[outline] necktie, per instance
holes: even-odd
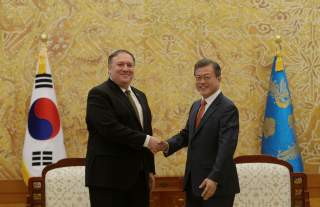
[[[201,99],[201,104],[199,110],[197,114],[196,121],[196,128],[198,128],[201,120],[204,114],[205,110],[206,101],[203,99],[202,101]]]
[[[125,93],[127,96],[129,101],[133,108],[138,119],[139,119],[139,114],[135,103],[132,97],[131,92],[130,90],[126,90]]]

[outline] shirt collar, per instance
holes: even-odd
[[[219,88],[217,91],[210,96],[206,98],[203,98],[202,96],[202,101],[204,99],[206,101],[206,105],[208,106],[212,105],[211,104],[217,97],[221,92],[221,91]]]
[[[118,85],[119,87],[123,92],[124,94],[126,90],[127,92],[127,90],[130,91],[131,94],[133,92],[130,85],[128,88],[128,89],[123,88]],[[113,81],[114,82],[112,79],[111,75],[110,77],[109,75],[109,79]],[[116,82],[115,84],[117,85]]]
[[[126,92],[124,91],[128,91],[126,90],[130,91],[131,94],[133,92],[131,88],[131,86],[129,86],[128,89],[125,89],[121,87],[120,88],[123,92],[124,93]]]

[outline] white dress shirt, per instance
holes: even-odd
[[[139,117],[138,116],[141,125],[143,129],[144,125],[143,124],[143,114],[142,107],[135,94],[132,90],[130,86],[129,85],[128,89],[121,88],[121,90],[122,90],[124,94],[126,90],[129,90],[133,100],[135,104],[138,111]],[[143,145],[145,147],[147,147],[150,139],[150,137],[148,134]]]
[[[202,97],[202,101],[204,99],[206,102],[204,114],[205,114],[205,113],[210,106],[217,97],[221,92],[221,91],[219,88],[217,91],[210,96],[206,98]]]

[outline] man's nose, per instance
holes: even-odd
[[[123,69],[123,70],[127,71],[131,69],[130,68],[127,64],[124,64]]]
[[[203,78],[201,78],[199,82],[200,83],[202,84],[205,83],[205,79]]]

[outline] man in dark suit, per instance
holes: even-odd
[[[237,143],[239,128],[239,117],[237,108],[232,101],[223,95],[220,89],[221,73],[220,66],[215,62],[209,59],[202,59],[195,64],[194,71],[196,82],[196,88],[202,97],[201,100],[194,102],[190,110],[189,117],[185,128],[167,141],[168,145],[162,148],[166,157],[184,147],[188,147],[184,183],[184,188],[187,200],[186,207],[232,207],[236,193],[240,192],[238,178],[235,164],[233,158]]]
[[[123,50],[117,50],[110,55],[108,59],[108,67],[109,79],[105,82],[91,89],[88,95],[86,119],[87,127],[89,134],[87,149],[85,175],[85,180],[86,184],[89,188],[90,201],[92,207],[106,206],[115,207],[149,207],[149,194],[154,184],[154,175],[155,171],[154,158],[152,151],[156,150],[157,146],[160,142],[159,138],[152,137],[152,131],[151,122],[152,116],[144,93],[130,85],[134,76],[135,58],[129,51]]]

